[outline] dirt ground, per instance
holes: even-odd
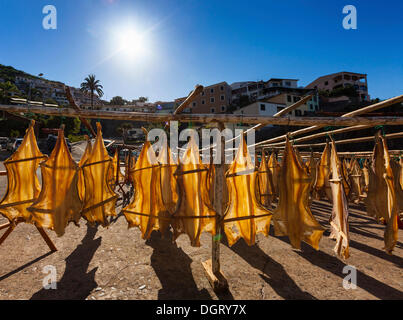
[[[312,207],[313,214],[327,230],[320,243],[320,250],[316,251],[306,244],[302,244],[302,250],[293,250],[286,237],[274,237],[272,226],[269,238],[259,235],[256,245],[249,247],[241,240],[229,248],[224,237],[221,249],[221,267],[229,282],[229,293],[221,295],[214,294],[205,275],[201,262],[211,257],[211,236],[203,233],[200,248],[190,247],[188,237],[182,235],[174,245],[169,238],[162,239],[159,233],[154,232],[150,240],[143,240],[138,229],[128,229],[126,220],[122,215],[108,228],[87,226],[83,219],[80,226],[69,225],[64,236],[59,238],[51,231],[47,231],[59,251],[51,253],[34,226],[21,223],[0,247],[0,300],[17,299],[236,299],[403,299],[403,230],[399,230],[399,241],[392,256],[382,251],[384,226],[378,224],[372,219],[362,214],[363,207],[351,206],[350,215],[351,256],[347,263],[357,269],[357,289],[343,289],[343,269],[346,264],[335,256],[333,249],[335,241],[328,239],[330,205],[324,202],[315,202]],[[44,277],[43,268],[48,265],[56,266],[57,275],[57,290],[43,290],[42,283]],[[3,175],[0,179],[0,195],[4,194],[7,181]],[[0,225],[7,220],[0,217]]]

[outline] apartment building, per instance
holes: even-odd
[[[306,86],[306,88],[321,90],[325,91],[330,92],[335,89],[351,86],[355,88],[358,92],[359,96],[361,102],[366,101],[370,101],[370,97],[368,93],[368,88],[367,75],[358,73],[348,72],[342,71],[344,72],[340,72],[322,76],[318,78]]]
[[[225,82],[221,82],[205,87],[204,87],[203,91],[195,98],[188,108],[187,108],[182,112],[186,113],[186,112],[199,114],[212,113],[225,113],[232,100],[232,90],[230,86]],[[175,100],[175,108],[181,104],[187,97],[183,97]]]
[[[292,91],[280,93],[265,100],[266,102],[273,103],[287,107],[297,102],[304,96],[310,93],[314,96],[309,100],[290,113],[290,115],[299,116],[307,115],[310,112],[314,112],[319,110],[319,98],[317,93],[309,92],[303,89],[295,89]],[[282,109],[278,109],[279,112]]]

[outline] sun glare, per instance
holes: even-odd
[[[123,55],[128,59],[136,59],[145,58],[149,49],[149,45],[147,37],[147,33],[139,30],[132,26],[127,26],[118,28],[114,35],[115,48],[119,54]]]

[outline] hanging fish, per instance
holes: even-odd
[[[48,158],[41,153],[37,145],[34,130],[35,121],[31,119],[31,123],[19,148],[7,159],[3,163],[7,172],[7,180],[8,180],[6,193],[0,203],[0,213],[7,218],[10,222],[14,222],[18,219],[27,222],[31,222],[31,212],[26,209],[38,198],[41,188],[36,172],[40,162]]]
[[[398,212],[394,183],[393,171],[390,165],[390,158],[387,146],[386,141],[382,136],[377,135],[372,158],[372,166],[369,171],[369,180],[368,195],[365,201],[368,215],[375,217],[380,221],[386,222],[386,227],[384,233],[385,250],[388,254],[392,254],[393,249],[397,241],[398,229]]]
[[[199,149],[192,136],[189,142],[177,169],[176,173],[179,190],[179,202],[178,209],[174,216],[172,224],[175,239],[181,234],[187,234],[191,242],[192,246],[200,247],[200,237],[202,232],[209,232],[214,236],[216,233],[216,213],[212,207],[207,188],[207,167],[200,162]]]
[[[362,182],[363,174],[361,169],[356,159],[353,159],[350,164],[350,168],[348,174],[348,178],[350,182],[351,189],[349,197],[350,200],[355,202],[358,203],[360,199],[360,198],[363,194],[362,187]]]
[[[79,196],[78,185],[79,167],[72,157],[65,140],[62,128],[58,133],[58,138],[55,146],[49,158],[40,164],[42,176],[42,189],[37,199],[28,210],[32,212],[32,216],[33,220],[38,227],[54,230],[59,237],[65,233],[65,229],[69,222],[74,222],[77,226],[81,216],[81,211],[83,204]]]
[[[109,222],[107,219],[108,216],[116,216],[115,207],[118,195],[111,189],[107,181],[109,168],[111,165],[112,160],[105,147],[102,136],[101,125],[98,121],[97,124],[97,135],[91,152],[88,156],[87,161],[82,166],[84,177],[85,186],[84,207],[82,211],[82,215],[90,224],[99,223],[103,226],[107,226]]]
[[[330,169],[330,151],[329,142],[327,142],[318,165],[317,177],[315,186],[315,190],[319,197],[323,197],[326,196],[328,200],[332,201],[332,194],[330,185],[329,181]]]
[[[163,203],[161,189],[161,174],[160,167],[150,141],[146,140],[141,151],[134,168],[131,173],[133,183],[136,191],[132,202],[122,210],[125,216],[130,228],[135,226],[140,228],[143,239],[148,239],[153,230],[160,230],[163,235],[168,228],[171,220],[169,212]],[[148,132],[144,129],[146,137]]]
[[[229,197],[229,205],[224,216],[224,230],[227,237],[229,246],[232,246],[240,237],[244,238],[245,242],[250,246],[255,244],[255,238],[257,233],[263,233],[266,237],[269,232],[271,217],[272,213],[260,205],[256,197],[256,185],[257,173],[253,164],[244,138],[242,135],[235,157],[226,174]],[[264,157],[261,162],[265,162]]]
[[[260,204],[267,208],[269,208],[274,197],[273,191],[274,187],[271,177],[271,172],[268,167],[264,153],[262,151],[262,156],[257,176],[257,180],[258,188],[256,188],[259,201]]]
[[[274,198],[278,197],[279,192],[279,188],[278,183],[280,171],[280,166],[277,159],[277,155],[276,152],[272,152],[268,161],[268,169],[270,170],[272,183],[273,189],[272,193],[274,194],[273,199],[274,201]]]
[[[333,207],[330,221],[331,233],[329,237],[331,239],[336,239],[336,243],[334,250],[337,255],[345,259],[349,258],[349,237],[348,214],[348,206],[343,183],[341,170],[342,170],[340,161],[337,155],[336,148],[334,141],[332,140],[331,147],[331,154],[330,165],[331,175],[330,184],[332,192],[332,197]]]
[[[160,165],[160,192],[162,196],[162,202],[172,216],[175,212],[177,207],[179,197],[178,193],[178,189],[177,180],[174,174],[177,169],[178,165],[177,160],[173,156],[170,149],[166,143],[161,149],[158,156],[158,161]]]
[[[303,241],[311,245],[314,249],[318,250],[319,246],[319,242],[322,236],[324,229],[316,220],[312,214],[308,205],[309,189],[310,180],[304,169],[299,162],[287,136],[282,162],[279,184],[280,195],[279,199],[279,203],[273,214],[273,219],[276,236],[288,236],[291,244],[295,249],[300,249],[300,242]]]
[[[403,172],[402,173],[403,168],[401,163],[394,161],[391,160],[390,163],[393,173],[394,179],[394,183],[396,199],[399,212],[403,212],[403,188],[400,182],[400,176],[401,176]]]
[[[111,189],[114,189],[117,182],[124,180],[123,174],[121,173],[118,161],[119,161],[119,159],[118,148],[116,148],[112,159],[112,163],[109,170],[108,175],[108,182],[111,187]],[[118,174],[118,178],[117,176]]]
[[[91,141],[87,135],[85,135],[85,138],[87,142],[86,148],[78,164],[79,167],[82,168],[82,167],[87,160],[92,151],[92,146]],[[85,184],[83,171],[82,169],[79,170],[78,181],[78,189],[80,197],[81,200],[84,201],[85,193]]]

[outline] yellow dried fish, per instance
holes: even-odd
[[[229,205],[225,213],[224,228],[228,241],[229,246],[232,246],[238,239],[242,237],[248,245],[255,245],[255,237],[257,233],[263,233],[266,237],[269,232],[271,216],[271,212],[266,209],[257,201],[256,194],[256,183],[257,173],[253,164],[244,138],[241,135],[241,138],[236,155],[226,174],[229,194]],[[266,161],[262,158],[262,163]]]
[[[40,152],[36,140],[34,130],[35,121],[33,119],[30,125],[19,148],[3,163],[7,172],[7,180],[8,180],[6,193],[0,203],[0,214],[4,215],[11,223],[18,219],[29,223],[31,219],[31,213],[26,209],[38,198],[41,188],[36,172],[40,162],[48,158]]]
[[[278,183],[280,171],[280,166],[277,159],[277,154],[273,151],[268,161],[268,168],[270,171],[270,177],[272,182],[273,190],[270,192],[274,194],[273,199],[274,201],[274,198],[278,197],[279,191]]]
[[[163,235],[170,225],[171,217],[167,209],[163,203],[161,189],[161,173],[157,158],[150,142],[146,140],[133,170],[131,174],[134,185],[136,191],[132,202],[122,210],[125,216],[130,228],[135,226],[140,228],[143,239],[148,239],[153,230],[160,230]]]
[[[38,227],[47,228],[55,231],[59,237],[65,233],[65,229],[69,222],[73,222],[77,225],[81,217],[81,211],[83,204],[79,196],[78,187],[78,179],[79,167],[72,157],[66,143],[63,130],[59,130],[56,144],[49,158],[45,161],[40,163],[42,176],[42,189],[37,199],[28,210],[32,212],[32,219]]]
[[[82,216],[90,223],[99,223],[106,227],[109,223],[107,219],[108,216],[116,216],[115,207],[118,195],[110,188],[107,180],[109,168],[111,165],[112,160],[105,147],[102,136],[101,126],[99,122],[97,122],[97,136],[93,148],[86,161],[82,166],[84,177],[85,186],[84,207],[82,211]]]
[[[350,168],[348,174],[348,178],[350,182],[351,189],[349,197],[349,199],[355,202],[359,202],[360,198],[363,194],[362,187],[362,182],[363,174],[361,169],[356,159],[353,159],[350,164]]]
[[[299,162],[292,146],[287,137],[284,153],[282,160],[281,173],[279,183],[280,194],[278,206],[273,214],[273,219],[276,236],[288,236],[293,247],[299,249],[301,240],[312,246],[314,249],[318,250],[320,240],[324,231],[323,227],[319,224],[313,216],[308,205],[309,189],[310,180],[304,169]]]
[[[330,185],[329,181],[330,171],[330,150],[329,143],[327,142],[318,165],[317,177],[315,187],[314,187],[316,192],[319,197],[327,196],[328,200],[332,201],[332,194]]]
[[[179,202],[178,209],[174,216],[172,224],[175,239],[181,234],[187,234],[191,242],[192,246],[200,247],[200,237],[202,232],[209,232],[214,236],[216,232],[216,214],[212,206],[207,189],[207,167],[201,163],[198,147],[193,138],[191,138],[184,153],[183,157],[179,164],[177,172],[177,180],[179,188]]]
[[[174,174],[177,169],[178,165],[177,160],[173,156],[169,147],[166,145],[161,148],[157,159],[160,164],[160,177],[161,175],[160,191],[159,191],[162,195],[162,202],[172,216],[175,212],[177,207],[179,197],[178,193],[178,189],[177,180]]]
[[[80,198],[83,202],[85,195],[85,186],[83,170],[81,169],[85,162],[87,161],[88,157],[92,150],[92,146],[91,141],[87,135],[86,134],[85,138],[87,142],[86,148],[78,164],[80,168],[78,178],[78,189]]]
[[[349,258],[349,237],[348,214],[348,206],[343,184],[342,181],[341,164],[337,155],[334,141],[332,140],[331,158],[330,161],[331,177],[330,182],[332,193],[333,205],[331,219],[330,218],[331,233],[329,237],[332,239],[336,239],[336,243],[334,250],[337,255],[345,259]]]
[[[108,174],[108,182],[113,190],[117,182],[120,182],[124,180],[124,177],[120,170],[120,166],[118,170],[118,152],[119,152],[117,148],[116,147],[112,160],[112,164],[110,167]],[[116,175],[118,174],[118,180],[116,179]]]
[[[369,181],[368,195],[365,201],[367,208],[367,213],[371,216],[375,216],[378,220],[385,221],[386,225],[384,234],[385,250],[388,254],[392,254],[392,251],[397,241],[398,229],[398,221],[397,202],[395,192],[393,173],[390,163],[390,158],[387,146],[386,141],[383,137],[379,136],[376,139],[372,160],[372,166],[369,171],[370,180]]]
[[[259,203],[265,207],[269,208],[274,197],[273,191],[274,187],[271,177],[271,172],[268,167],[266,159],[264,153],[262,153],[262,157],[258,171],[257,178],[258,188],[256,188],[259,201]]]

